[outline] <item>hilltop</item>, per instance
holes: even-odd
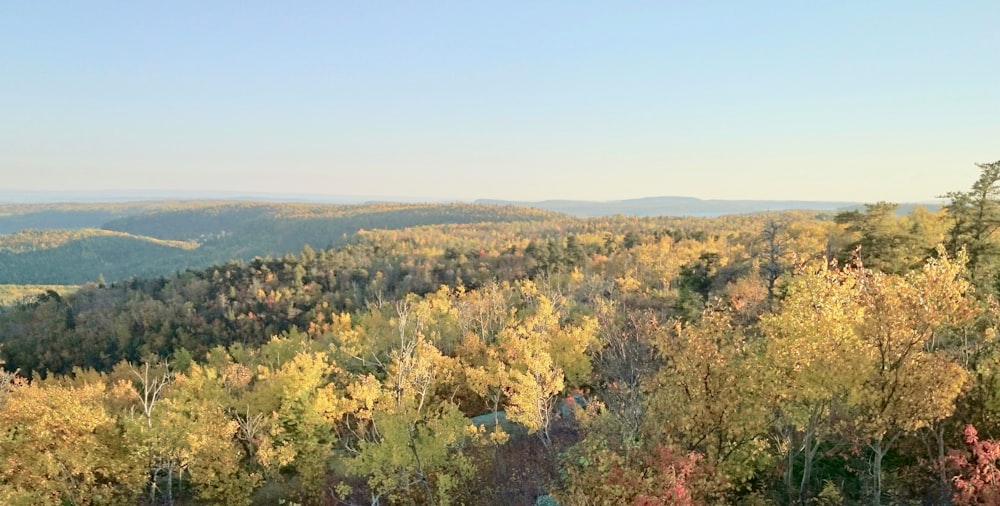
[[[0,236],[0,284],[79,284],[100,279],[111,281],[140,276],[156,276],[225,262],[297,253],[305,246],[324,249],[347,242],[360,230],[397,229],[422,225],[533,221],[551,218],[557,214],[536,209],[501,206],[458,204],[386,204],[340,205],[210,201],[164,201],[158,202],[83,204],[0,205]]]

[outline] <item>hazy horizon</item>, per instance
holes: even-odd
[[[742,197],[720,198],[681,194],[652,194],[628,196],[617,198],[578,198],[568,197],[504,198],[487,194],[471,196],[443,196],[335,193],[300,191],[225,190],[221,189],[135,188],[116,189],[106,188],[82,189],[19,189],[0,186],[0,203],[59,203],[54,198],[68,198],[81,200],[64,200],[64,202],[136,201],[157,200],[237,200],[241,198],[292,202],[296,201],[311,202],[360,203],[374,201],[398,202],[402,203],[423,202],[432,203],[493,201],[516,202],[575,201],[600,203],[662,198],[685,198],[707,201],[788,201],[846,203],[862,203],[887,202],[902,204],[911,203],[921,204],[945,202],[944,191],[927,198],[902,200],[872,199],[804,198],[800,196],[790,196],[786,198],[760,198]],[[971,178],[969,184],[948,190],[967,190],[971,183]]]
[[[878,201],[785,199],[713,199],[690,195],[649,195],[618,199],[549,199],[527,200],[495,198],[491,197],[451,198],[392,195],[350,195],[313,192],[296,193],[213,190],[130,189],[114,190],[16,190],[0,187],[0,204],[34,204],[143,202],[176,200],[181,201],[250,201],[283,203],[356,204],[375,202],[410,203],[489,203],[493,202],[527,204],[537,203],[580,202],[602,204],[660,199],[688,199],[705,202],[791,202],[841,204],[858,204],[873,203]],[[898,204],[939,204],[945,202],[944,197],[922,200],[891,202]]]
[[[0,124],[0,186],[11,191],[210,191],[351,196],[390,195],[412,200],[620,200],[662,195],[690,196],[702,199],[926,202],[946,192],[968,189],[979,173],[974,164],[1000,159],[1000,94],[997,90],[1000,37],[991,23],[1000,16],[999,3],[980,1],[952,5],[904,2],[716,4],[432,3],[304,2],[288,5],[180,1],[168,4],[49,5],[33,2],[9,5],[0,21],[0,105],[5,115]]]

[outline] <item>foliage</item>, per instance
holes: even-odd
[[[735,487],[740,487],[751,480],[757,472],[770,463],[766,450],[767,415],[772,408],[758,341],[751,338],[732,324],[732,313],[725,308],[709,308],[698,322],[690,324],[677,323],[671,331],[658,335],[655,343],[664,360],[664,365],[648,379],[647,433],[657,440],[676,440],[685,448],[698,453]],[[753,377],[758,381],[746,381]]]
[[[48,504],[52,503],[87,504],[128,504],[136,499],[141,486],[142,475],[134,464],[129,448],[121,446],[121,433],[112,414],[104,406],[105,388],[103,384],[87,384],[79,387],[45,386],[21,380],[16,382],[0,408],[0,425],[4,433],[0,441],[0,499],[5,504]]]
[[[598,505],[618,505],[629,504],[637,506],[695,505],[705,503],[709,498],[704,489],[712,470],[704,464],[702,456],[697,453],[689,453],[674,447],[660,446],[646,450],[629,458],[598,444],[575,448],[565,461],[564,489],[558,492],[556,496],[563,504]]]
[[[190,268],[199,268],[236,259],[250,260],[257,256],[282,255],[299,251],[307,244],[324,247],[345,243],[348,238],[365,229],[395,229],[430,224],[531,221],[538,221],[558,215],[534,209],[478,205],[373,204],[356,206],[209,202],[147,204],[123,207],[105,204],[62,207],[41,211],[37,205],[9,211],[17,217],[19,212],[49,212],[52,223],[73,225],[72,213],[89,213],[112,218],[100,225],[84,220],[91,228],[53,229],[39,214],[35,219],[18,221],[8,226],[34,226],[34,229],[14,230],[8,235],[0,234],[0,283],[27,284],[80,284],[97,281],[100,274],[112,282],[138,276],[160,276]]]
[[[981,175],[967,192],[954,191],[943,195],[950,200],[945,207],[951,224],[946,244],[950,253],[954,255],[963,248],[969,255],[970,270],[979,282],[989,288],[992,294],[996,292],[996,265],[997,243],[993,236],[1000,226],[1000,161],[990,163],[976,163]]]
[[[949,228],[976,206],[934,213],[918,208],[904,216],[881,204],[834,219],[795,212],[711,218],[572,218],[510,208],[376,204],[360,207],[215,203],[114,211],[120,231],[94,235],[118,241],[142,234],[199,244],[186,255],[254,250],[250,229],[264,239],[327,241],[334,230],[338,246],[222,264],[160,276],[84,285],[71,294],[53,288],[0,309],[0,501],[12,504],[277,504],[525,504],[559,499],[563,504],[844,504],[992,501],[993,440],[1000,429],[998,310],[992,294],[993,235]],[[960,428],[973,422],[980,432],[963,438]],[[66,233],[56,252],[76,241]],[[58,242],[60,231],[37,238]],[[203,216],[197,228],[182,225]]]
[[[967,425],[964,430],[964,441],[968,448],[967,450],[952,450],[948,457],[948,464],[955,469],[956,473],[954,480],[955,491],[952,499],[956,505],[962,505],[990,504],[1000,502],[1000,468],[998,464],[1000,460],[1000,445],[996,441],[980,439],[977,430],[971,425]]]

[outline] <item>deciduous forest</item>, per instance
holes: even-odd
[[[0,206],[0,284],[81,284],[101,278],[112,281],[137,277],[154,277],[235,260],[249,261],[258,256],[279,256],[307,245],[319,248],[338,246],[362,229],[396,229],[429,224],[475,223],[541,220],[559,215],[535,209],[507,206],[400,204],[333,205],[195,201],[118,204],[83,204]]]
[[[679,505],[1000,504],[1000,312],[1000,162],[984,164],[970,189],[951,191],[942,210],[901,209],[884,201],[838,213],[788,211],[707,218],[628,217],[574,218],[554,213],[487,206],[406,206],[391,209],[397,227],[367,211],[350,212],[352,231],[317,219],[289,229],[273,213],[259,234],[322,238],[292,254],[266,254],[182,270],[87,283],[70,293],[53,286],[0,308],[0,504],[562,505]],[[118,218],[101,236],[143,235],[151,246],[198,252],[218,227],[184,230],[185,218],[154,231],[141,216]],[[210,238],[251,248],[252,227],[238,234]]]

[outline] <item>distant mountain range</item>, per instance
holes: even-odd
[[[863,206],[862,202],[836,201],[775,200],[725,200],[675,196],[661,196],[632,199],[603,201],[569,200],[519,201],[495,199],[478,199],[472,203],[479,204],[506,205],[537,208],[578,217],[590,217],[623,215],[646,216],[683,216],[708,217],[724,215],[791,210],[837,211],[855,209]],[[462,200],[428,199],[392,196],[364,196],[207,191],[123,190],[95,191],[28,191],[0,189],[0,204],[89,203],[134,203],[156,201],[192,201],[215,200],[248,202],[354,204],[379,202],[386,203],[458,203]],[[940,207],[941,202],[902,203],[898,212],[905,213],[918,204],[933,210]]]
[[[226,191],[158,190],[139,189],[133,190],[90,190],[44,191],[8,189],[0,188],[0,204],[40,204],[63,203],[120,203],[162,201],[197,201],[214,200],[253,202],[347,204],[358,204],[372,202],[420,203],[425,202],[443,203],[451,201],[403,197],[379,196],[335,195],[304,193],[278,193]]]
[[[605,201],[549,200],[533,202],[511,201],[482,199],[474,202],[480,204],[507,205],[524,206],[559,212],[579,217],[588,217],[621,215],[648,216],[686,216],[705,217],[773,211],[800,210],[835,211],[854,208],[863,204],[856,202],[753,200],[704,200],[691,197],[664,196],[634,199]]]

